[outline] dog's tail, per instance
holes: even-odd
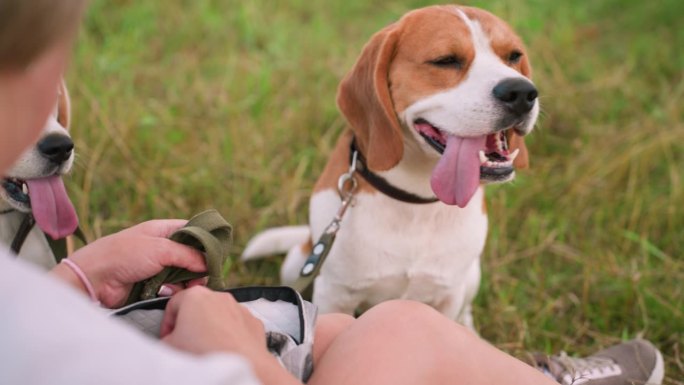
[[[308,226],[303,225],[301,226],[287,226],[268,229],[258,234],[251,239],[246,246],[241,256],[241,261],[246,261],[260,259],[271,255],[280,254],[284,254],[293,247],[304,243],[310,239],[310,231]]]

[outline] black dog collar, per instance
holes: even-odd
[[[427,204],[437,202],[439,199],[435,197],[427,198],[419,196],[390,184],[387,180],[371,171],[367,168],[365,158],[361,152],[358,149],[355,142],[355,138],[353,138],[350,145],[350,165],[351,163],[354,152],[357,152],[357,166],[356,171],[369,183],[380,192],[394,199],[404,202],[414,204]]]

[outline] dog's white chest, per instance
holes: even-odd
[[[334,291],[341,289],[362,298],[360,304],[372,305],[388,299],[403,298],[418,300],[438,306],[453,296],[472,298],[479,282],[479,258],[485,243],[487,228],[487,219],[481,208],[482,190],[480,189],[467,208],[461,209],[439,203],[427,204],[409,204],[397,201],[380,194],[357,194],[355,206],[351,207],[344,217],[334,245],[323,267],[317,286],[315,296],[326,295],[324,286],[335,287]],[[311,221],[313,240],[317,239],[329,222],[339,206],[339,197],[331,189],[316,194],[311,201]]]

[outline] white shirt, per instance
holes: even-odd
[[[218,384],[243,385],[259,384],[247,361],[235,354],[214,354],[200,357],[182,353],[144,336],[115,319],[108,318],[104,312],[88,302],[85,296],[47,276],[44,272],[15,259],[7,250],[0,246],[0,384],[48,384],[52,385],[93,384],[164,384],[201,385]]]

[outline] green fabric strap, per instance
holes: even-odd
[[[222,290],[227,288],[223,275],[223,267],[227,260],[232,242],[232,227],[217,211],[212,209],[198,214],[191,218],[185,226],[172,234],[169,238],[174,241],[194,248],[204,253],[207,269],[207,273],[195,273],[178,267],[166,267],[160,273],[149,279],[135,284],[128,299],[127,304],[156,297],[159,290],[164,283],[177,283],[208,276],[207,286],[214,290]]]

